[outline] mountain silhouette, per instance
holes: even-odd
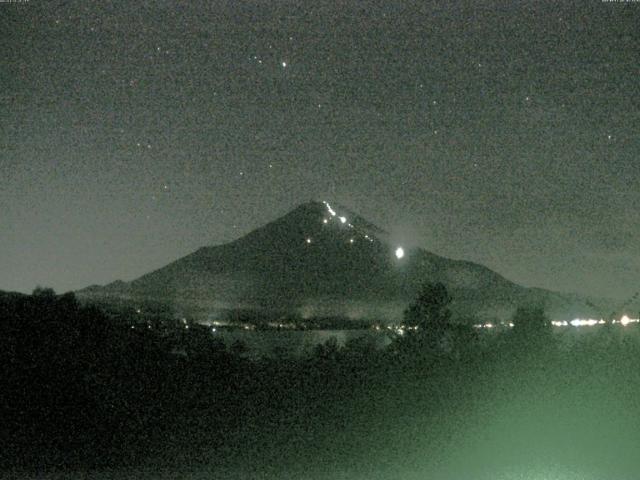
[[[549,310],[567,315],[585,314],[593,311],[581,297],[519,286],[484,266],[472,262],[448,259],[419,248],[405,248],[401,259],[396,254],[398,245],[390,244],[388,233],[348,209],[323,202],[307,202],[285,215],[230,243],[202,248],[159,269],[130,282],[117,281],[103,287],[92,286],[76,293],[84,300],[129,302],[153,300],[177,308],[189,308],[210,313],[221,310],[249,308],[259,310],[297,312],[304,317],[334,315],[363,319],[399,320],[404,309],[424,282],[442,282],[447,286],[455,300],[452,306],[458,317],[507,318],[517,306],[526,303],[544,304]]]

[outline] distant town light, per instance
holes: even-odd
[[[306,241],[307,244],[310,244],[312,242],[311,238],[307,238]]]
[[[404,250],[402,247],[398,247],[395,252],[396,257],[399,259],[403,258],[404,256]]]
[[[338,218],[340,219],[340,220],[342,224],[346,223],[347,219],[343,216],[342,216]]]
[[[594,319],[574,319],[567,323],[575,327],[584,326],[593,326],[599,323],[598,322],[598,321]]]
[[[324,218],[326,219],[323,219],[323,223],[326,224],[328,223],[328,219]]]

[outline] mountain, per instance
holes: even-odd
[[[507,318],[518,305],[529,303],[545,304],[549,313],[564,316],[595,315],[587,300],[575,295],[566,295],[540,289],[522,287],[481,265],[470,262],[445,258],[420,248],[405,249],[402,256],[397,245],[390,244],[388,233],[345,208],[331,205],[326,202],[310,202],[301,205],[282,217],[230,243],[202,248],[159,269],[130,282],[117,281],[103,287],[92,286],[78,292],[79,298],[90,301],[141,302],[159,302],[177,311],[197,311],[199,316],[211,318],[226,310],[235,309],[248,309],[266,312],[294,312],[305,317],[337,315],[361,319],[398,320],[409,302],[414,298],[421,284],[426,281],[441,281],[448,287],[454,298],[453,310],[458,317]]]

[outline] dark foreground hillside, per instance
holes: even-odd
[[[100,312],[79,307],[71,296],[56,296],[45,290],[34,296],[2,298],[0,324],[2,329],[1,458],[3,475],[8,478],[212,478],[389,479],[636,478],[640,461],[635,453],[640,442],[640,375],[637,365],[640,343],[636,330],[606,329],[573,338],[572,330],[542,338],[506,332],[479,340],[472,335],[464,337],[451,348],[416,351],[414,342],[396,342],[384,352],[373,349],[366,341],[353,342],[341,349],[331,342],[318,348],[307,358],[291,358],[275,355],[257,362],[247,360],[241,348],[117,327],[109,324]],[[175,355],[175,342],[181,342],[187,355]]]

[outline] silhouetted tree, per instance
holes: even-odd
[[[226,354],[226,346],[222,340],[218,338],[212,338],[211,332],[209,328],[198,324],[193,324],[185,335],[185,349],[189,358],[193,360],[206,361],[218,359],[222,355]]]
[[[243,340],[239,339],[238,339],[234,341],[230,347],[230,353],[236,357],[241,357],[248,353],[249,349],[247,345]]]
[[[413,343],[417,347],[436,347],[450,326],[451,313],[449,308],[452,298],[443,283],[424,283],[416,299],[404,312],[404,324],[408,328],[405,336],[409,343]]]
[[[36,286],[32,293],[33,299],[48,299],[53,300],[56,296],[54,289],[48,287]]]
[[[375,337],[371,335],[361,335],[350,339],[345,343],[344,350],[347,355],[358,357],[364,359],[371,357],[376,354],[378,349]]]
[[[316,345],[314,349],[314,357],[323,360],[335,360],[339,354],[340,348],[336,337],[332,336],[325,342],[321,344]]]
[[[459,323],[451,325],[448,331],[449,350],[453,357],[459,359],[463,357],[464,355],[472,353],[477,346],[479,338],[477,330],[469,323]]]
[[[524,342],[528,345],[543,343],[551,337],[552,327],[550,320],[546,315],[543,308],[539,306],[519,306],[516,310],[512,318],[513,328],[513,336],[519,341]]]

